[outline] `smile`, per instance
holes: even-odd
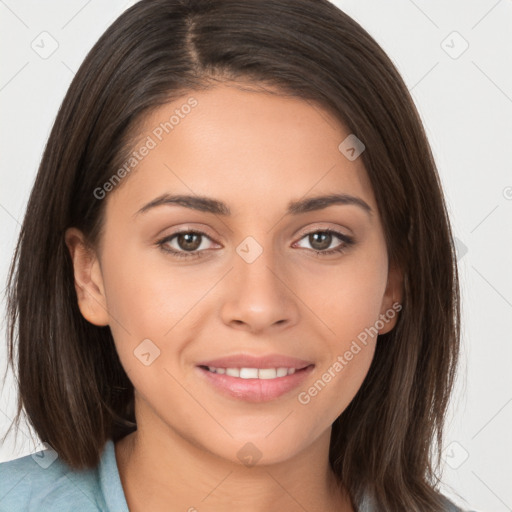
[[[230,367],[226,368],[206,366],[197,366],[196,369],[203,380],[214,390],[224,396],[250,402],[264,402],[274,400],[288,394],[301,385],[313,370],[315,365],[311,364],[299,369],[286,367],[266,368],[255,368],[247,367],[237,368]]]

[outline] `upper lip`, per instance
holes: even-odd
[[[218,368],[256,368],[260,369],[269,368],[277,368],[281,367],[301,369],[313,364],[311,361],[304,360],[279,354],[271,354],[263,356],[255,356],[247,354],[237,354],[216,359],[206,360],[198,363],[198,366],[208,366]]]

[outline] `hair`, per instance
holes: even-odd
[[[109,326],[98,327],[85,320],[78,307],[71,256],[63,239],[67,227],[79,227],[94,249],[101,241],[105,204],[93,192],[108,180],[126,159],[140,124],[151,111],[194,90],[202,91],[224,82],[265,86],[281,95],[295,97],[326,109],[367,146],[361,157],[371,182],[381,218],[390,264],[403,272],[403,306],[394,330],[379,336],[369,372],[353,400],[333,424],[328,462],[356,505],[368,495],[386,511],[443,511],[443,498],[438,489],[444,422],[458,364],[460,331],[459,286],[452,232],[436,166],[420,117],[404,82],[389,57],[360,25],[327,0],[143,0],[127,10],[108,28],[88,54],[72,82],[57,115],[38,170],[11,265],[7,285],[8,355],[18,385],[17,429],[22,409],[41,440],[49,444],[67,464],[76,469],[97,467],[106,440],[116,441],[136,430],[133,386],[119,361]]]

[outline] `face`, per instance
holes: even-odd
[[[191,93],[147,116],[135,147],[137,163],[107,195],[105,226],[99,251],[89,254],[83,247],[80,231],[69,229],[65,239],[73,257],[79,306],[85,318],[96,325],[109,325],[123,366],[136,389],[137,424],[140,432],[181,437],[200,449],[232,461],[241,461],[246,449],[266,464],[289,459],[318,440],[350,403],[365,378],[373,356],[377,335],[391,330],[396,322],[396,301],[400,300],[397,272],[390,272],[382,227],[373,192],[361,158],[349,159],[338,147],[350,133],[326,111],[307,101],[255,91],[244,91],[226,83],[205,92]],[[329,194],[345,197],[338,202],[309,201]],[[171,196],[191,196],[188,201],[173,202]]]

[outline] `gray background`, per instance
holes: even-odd
[[[512,274],[510,270],[512,256],[512,0],[459,1],[393,0],[388,2],[340,0],[335,3],[368,30],[390,56],[404,78],[421,113],[439,168],[458,245],[463,304],[463,350],[460,372],[447,423],[442,490],[461,506],[489,512],[512,511],[512,379],[511,364]],[[0,0],[0,44],[1,58],[0,91],[0,155],[0,291],[4,288],[8,267],[35,174],[54,118],[72,77],[93,44],[116,17],[132,2],[90,0],[56,1]],[[34,452],[42,446],[35,434],[32,442],[29,428],[25,426],[16,447],[12,435],[0,449],[0,462]],[[4,434],[15,411],[16,393],[10,373],[0,396],[0,434]],[[3,374],[6,358],[5,341],[0,344],[0,370]],[[5,340],[5,302],[1,303],[1,340]]]

